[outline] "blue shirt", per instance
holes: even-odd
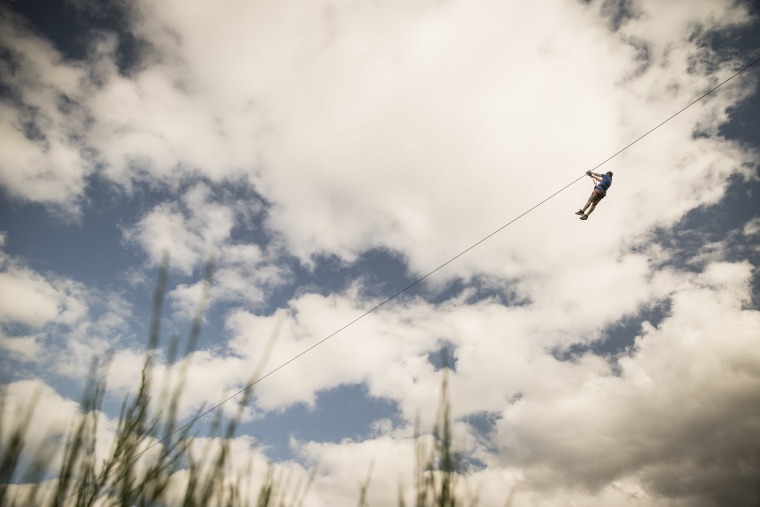
[[[608,175],[606,174],[602,174],[601,176],[601,180],[596,187],[599,190],[605,193],[609,188],[610,187],[612,182],[612,178]]]

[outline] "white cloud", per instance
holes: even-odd
[[[638,1],[637,10],[640,15],[629,21],[623,28],[624,33],[646,41],[653,46],[652,55],[658,59],[667,57],[671,52],[679,50],[673,44],[673,40],[688,40],[689,36],[701,29],[719,29],[740,26],[747,22],[750,14],[749,4],[734,2],[730,0],[700,0],[696,1],[680,0],[668,2],[659,2],[655,0]]]
[[[760,218],[755,218],[746,223],[742,231],[745,237],[752,237],[757,236],[760,232]]]
[[[363,442],[345,442],[341,444],[313,443],[302,445],[298,451],[312,463],[319,463],[320,474],[315,482],[312,496],[325,505],[341,505],[358,499],[361,486],[365,483],[367,476],[371,471],[367,500],[369,505],[384,505],[397,504],[399,487],[404,486],[407,506],[410,502],[408,487],[413,486],[414,472],[414,441],[410,439],[394,439],[385,436]]]
[[[49,284],[38,278],[27,276],[23,271],[12,273],[4,272],[0,274],[3,288],[0,306],[1,316],[4,321],[14,321],[29,325],[41,325],[57,316],[60,310],[59,303],[62,299],[61,295]]]
[[[716,62],[703,43],[710,30],[748,23],[747,7],[726,1],[639,2],[631,7],[636,14],[614,33],[601,3],[408,2],[404,3],[282,2],[186,6],[184,2],[143,0],[130,12],[129,29],[149,43],[145,58],[127,76],[116,69],[114,38],[98,39],[87,62],[64,62],[51,47],[6,20],[2,42],[23,59],[12,86],[23,91],[20,101],[2,103],[0,134],[12,141],[0,154],[0,185],[27,200],[76,206],[92,168],[82,149],[92,149],[105,177],[129,189],[158,184],[180,195],[155,206],[123,234],[155,264],[170,250],[173,268],[188,276],[216,254],[218,266],[211,299],[239,306],[226,317],[230,343],[199,350],[174,367],[158,364],[157,375],[166,378],[187,367],[187,389],[180,408],[184,416],[202,403],[223,399],[249,381],[271,333],[283,323],[269,366],[283,365],[373,306],[356,286],[341,294],[317,295],[304,291],[273,315],[255,315],[256,306],[291,275],[277,257],[295,254],[307,264],[323,252],[350,261],[375,246],[399,252],[413,274],[429,272],[627,144],[735,71],[735,62]],[[461,276],[516,295],[524,304],[509,308],[494,300],[469,301],[470,292],[438,306],[413,297],[384,306],[256,386],[256,410],[278,410],[299,402],[314,404],[319,390],[366,382],[371,395],[396,400],[406,424],[420,412],[425,425],[435,413],[440,376],[427,359],[443,342],[453,344],[458,364],[451,385],[455,417],[486,411],[502,415],[494,435],[499,452],[477,451],[489,468],[474,475],[487,481],[482,498],[500,502],[516,484],[515,505],[664,505],[740,504],[755,467],[738,451],[750,441],[759,417],[751,401],[757,390],[756,311],[748,309],[750,264],[720,262],[726,244],[716,243],[698,259],[705,269],[697,274],[657,268],[670,253],[650,241],[653,228],[670,226],[696,207],[718,203],[732,174],[747,174],[758,154],[713,135],[756,82],[744,75],[604,166],[616,173],[610,194],[586,224],[571,214],[586,199],[589,187],[576,185],[434,275],[432,285]],[[12,265],[1,274],[0,318],[38,328],[62,323],[76,331],[58,371],[81,370],[84,356],[108,350],[113,341],[92,339],[97,329],[114,338],[126,313],[106,312],[99,327],[84,317],[90,309],[74,284]],[[411,447],[405,436],[382,434],[371,440],[330,445],[302,441],[302,451],[329,465],[314,491],[328,504],[355,498],[370,456],[379,456],[373,502],[395,503],[380,498],[404,467],[402,455]],[[672,301],[670,313],[657,327],[646,325],[616,376],[606,358],[587,354],[563,363],[550,351],[603,340],[606,328],[656,303]],[[132,349],[120,349],[111,364],[115,390],[133,387],[143,359]],[[202,286],[182,283],[168,295],[177,314],[192,314]],[[272,244],[237,241],[234,228],[263,220]],[[270,205],[215,193],[225,185],[253,186]],[[36,336],[4,338],[4,346],[30,354],[41,343]],[[46,140],[25,134],[26,106],[39,108],[33,123]],[[75,101],[75,113],[66,116],[55,104],[61,90]],[[745,225],[744,235],[754,237],[757,220]]]
[[[754,373],[760,358],[754,353],[753,340],[760,313],[746,308],[752,267],[748,264],[713,263],[702,273],[664,273],[668,283],[655,277],[647,302],[655,296],[672,300],[670,314],[656,328],[646,324],[633,349],[619,359],[620,373],[615,374],[605,358],[587,354],[572,361],[559,361],[550,354],[552,345],[603,339],[598,330],[606,324],[592,319],[569,330],[568,323],[538,304],[511,309],[489,301],[470,306],[457,303],[435,307],[419,302],[382,309],[299,358],[296,367],[286,367],[255,387],[257,406],[268,410],[299,402],[314,403],[316,391],[347,383],[366,382],[371,394],[398,401],[403,420],[410,425],[419,413],[424,427],[431,427],[436,410],[440,377],[428,362],[427,353],[435,351],[439,339],[454,344],[457,363],[450,385],[455,418],[484,411],[501,414],[494,437],[500,451],[477,451],[489,469],[468,479],[475,482],[491,474],[504,473],[504,483],[516,489],[515,506],[576,500],[581,504],[600,505],[617,498],[638,505],[670,501],[687,505],[708,505],[712,502],[733,501],[746,505],[753,465],[738,452],[752,441],[751,429],[759,417],[750,400],[760,380]],[[302,352],[335,329],[330,325],[347,322],[362,312],[347,300],[307,295],[293,302],[270,363],[272,368]],[[193,398],[226,391],[260,354],[274,325],[274,317],[257,317],[240,311],[227,322],[236,337],[231,344],[236,359],[208,358],[202,370],[216,371],[212,388],[205,382],[192,387]],[[331,465],[315,488],[331,498],[351,498],[367,470],[353,465]],[[335,444],[300,443],[304,449],[333,449],[335,453],[356,456],[359,448],[366,447],[367,463],[372,455],[381,460],[391,444],[408,445],[394,439],[376,446],[371,442]],[[376,463],[380,491],[387,493],[387,482],[395,481],[402,464],[385,467]],[[711,438],[718,431],[726,438]]]
[[[312,2],[307,5],[243,5],[222,9],[210,5],[187,9],[175,2],[146,0],[134,6],[127,17],[133,31],[146,41],[144,60],[128,75],[120,75],[115,65],[115,39],[95,40],[89,61],[67,65],[48,47],[33,50],[38,85],[65,72],[66,91],[76,92],[92,121],[79,145],[93,148],[108,178],[128,187],[140,181],[177,183],[200,174],[215,182],[245,177],[274,205],[268,223],[285,237],[292,252],[306,260],[323,251],[351,259],[372,246],[402,251],[417,273],[437,265],[626,144],[732,72],[732,62],[713,63],[701,40],[709,31],[748,23],[747,7],[728,2],[641,2],[619,32],[609,32],[605,10],[593,5],[552,1],[526,6],[494,2],[410,3],[403,5]],[[624,224],[632,232],[648,230],[653,224],[669,224],[697,205],[715,202],[722,194],[724,177],[740,169],[748,154],[724,140],[691,138],[693,129],[712,133],[726,118],[726,109],[747,94],[749,79],[742,77],[614,162],[616,185],[597,215],[637,216]],[[169,204],[143,220],[144,232],[174,247],[191,241],[170,232],[179,211]],[[517,228],[509,247],[492,251],[491,260],[536,253],[527,242],[535,231]],[[37,39],[13,32],[8,44],[23,48]],[[177,264],[186,270],[194,254],[178,248]],[[86,164],[56,157],[68,172]],[[572,210],[586,196],[558,199]],[[450,274],[482,269],[465,261]],[[51,130],[62,136],[69,126],[55,123]],[[74,199],[81,191],[55,185]],[[85,68],[95,76],[81,86]],[[550,243],[544,251],[562,251]],[[638,48],[648,47],[643,60]],[[42,111],[56,109],[44,102]]]
[[[739,452],[752,442],[751,429],[760,417],[751,401],[760,380],[755,374],[760,357],[754,353],[753,341],[760,313],[746,308],[752,269],[748,263],[712,263],[701,273],[673,272],[626,282],[652,287],[646,298],[633,291],[633,301],[670,298],[670,313],[657,327],[645,325],[633,349],[619,359],[620,371],[617,376],[605,359],[588,354],[562,363],[551,355],[553,345],[603,339],[599,332],[606,322],[592,313],[575,322],[563,320],[561,309],[552,312],[539,301],[513,309],[488,300],[473,305],[455,301],[436,306],[418,300],[385,307],[298,359],[297,367],[286,367],[256,387],[254,411],[282,408],[298,401],[313,403],[317,391],[346,383],[366,382],[370,394],[398,401],[407,431],[418,413],[424,428],[430,428],[437,409],[440,376],[426,358],[443,340],[455,346],[456,372],[451,374],[450,390],[455,418],[484,411],[501,414],[491,443],[480,442],[461,424],[458,437],[488,468],[467,476],[469,486],[496,480],[502,489],[483,486],[481,502],[502,502],[512,490],[516,491],[513,505],[558,504],[572,500],[581,505],[602,505],[619,501],[621,505],[709,505],[722,502],[745,503],[753,467]],[[353,293],[340,297],[304,295],[292,302],[290,310],[268,318],[240,311],[232,315],[227,323],[234,337],[230,350],[200,350],[187,358],[185,393],[179,402],[182,419],[201,404],[221,401],[249,380],[267,341],[282,319],[281,330],[268,368],[280,365],[362,312]],[[317,461],[323,465],[309,502],[354,501],[371,461],[375,461],[370,497],[377,505],[391,505],[397,496],[387,494],[400,483],[409,488],[414,452],[408,433],[386,425],[386,431],[367,441],[335,443],[299,442],[296,447],[304,459]],[[123,352],[114,357],[109,384],[118,389],[133,388],[127,380],[136,380],[143,358]],[[160,364],[155,377],[158,387],[168,372]],[[171,373],[176,381],[182,362]]]
[[[677,498],[695,495],[704,505],[723,504],[750,505],[752,466],[738,449],[752,445],[751,429],[760,416],[749,401],[760,380],[753,370],[760,362],[753,340],[760,313],[744,308],[751,269],[746,263],[713,265],[691,280],[690,287],[673,294],[671,313],[656,329],[650,325],[636,341],[636,349],[620,360],[621,376],[612,376],[610,372],[585,370],[581,365],[570,367],[582,373],[579,383],[558,382],[554,390],[529,394],[505,410],[498,429],[502,464],[523,470],[529,488],[575,487],[580,484],[595,492],[616,480],[637,480],[651,495]]]
[[[78,214],[77,201],[84,196],[86,177],[94,171],[94,165],[85,153],[86,144],[83,139],[87,133],[87,115],[82,106],[84,99],[83,83],[87,72],[84,65],[66,60],[51,44],[37,36],[24,26],[19,18],[4,8],[0,23],[0,45],[8,54],[0,63],[0,72],[9,91],[0,103],[0,138],[4,139],[0,147],[0,184],[13,195],[35,202],[57,205],[73,217]]]
[[[261,213],[261,203],[256,198],[239,198],[226,195],[215,195],[209,185],[197,184],[184,192],[179,203],[168,201],[157,205],[134,225],[123,230],[125,240],[140,246],[153,264],[160,264],[165,253],[169,255],[169,266],[188,276],[205,264],[213,263],[210,296],[212,304],[222,302],[258,307],[264,303],[272,288],[278,287],[292,278],[290,271],[280,257],[283,253],[274,241],[263,248],[254,242],[263,232],[252,220]],[[202,298],[204,281],[199,280],[193,283],[181,283],[169,292],[168,296],[176,315],[192,319]],[[233,235],[234,228],[239,228],[246,232]]]
[[[18,258],[3,254],[0,275],[0,347],[14,354],[15,359],[43,368],[49,374],[55,373],[76,379],[85,379],[94,358],[101,362],[109,352],[130,342],[134,338],[130,325],[132,306],[120,295],[91,288],[77,281],[50,273],[42,273],[23,265]]]
[[[189,275],[197,265],[207,262],[217,255],[223,244],[228,241],[235,222],[233,211],[230,207],[212,199],[211,190],[207,185],[197,184],[186,191],[179,203],[168,202],[158,205],[146,215],[132,228],[124,231],[126,240],[138,243],[146,252],[153,263],[159,264],[165,252],[170,255],[172,266]]]
[[[0,333],[0,347],[10,354],[19,356],[25,361],[32,361],[39,352],[40,349],[37,337],[33,336],[16,336],[10,337],[1,332]]]
[[[57,320],[69,324],[77,320],[86,311],[86,307],[81,299],[81,287],[73,282],[59,278],[48,279],[36,272],[27,268],[16,265],[12,261],[3,263],[5,268],[0,275],[0,323],[15,323],[38,328],[53,320]]]
[[[212,304],[224,302],[239,306],[260,307],[267,302],[267,298],[271,293],[271,289],[278,287],[292,279],[289,269],[277,265],[271,253],[265,253],[256,245],[227,245],[220,248],[222,253],[218,261],[219,266],[214,270],[209,295]],[[191,284],[180,284],[168,294],[173,308],[180,317],[188,319],[195,316],[203,297],[203,287],[206,282],[202,280]]]

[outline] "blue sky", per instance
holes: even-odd
[[[185,418],[201,405],[214,405],[247,384],[269,337],[276,329],[277,341],[265,371],[276,368],[507,223],[760,56],[758,10],[750,1],[494,2],[489,0],[437,2],[223,2],[50,0],[0,3],[0,260],[0,378],[13,401],[41,388],[50,411],[34,422],[34,439],[59,430],[73,417],[92,358],[110,357],[105,417],[116,417],[120,401],[139,381],[156,278],[164,251],[171,257],[162,323],[163,347],[175,333],[186,337],[201,293],[205,265],[214,257],[216,269],[198,348],[183,359],[191,373],[180,410]],[[485,505],[504,504],[506,491],[517,490],[513,505],[753,505],[758,465],[736,449],[750,447],[760,416],[750,402],[760,392],[758,239],[760,235],[758,68],[752,68],[601,167],[615,172],[609,195],[585,223],[574,215],[592,186],[584,179],[389,303],[259,383],[237,440],[239,452],[303,475],[317,461],[322,467],[306,505],[354,504],[370,462],[374,463],[371,505],[394,505],[397,491],[382,487],[411,478],[415,418],[430,428],[440,390],[440,349],[449,348],[453,365],[450,381],[456,437],[473,467],[467,477]],[[158,375],[179,366],[158,361]]]

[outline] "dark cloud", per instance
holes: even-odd
[[[634,18],[640,12],[637,8],[637,2],[634,0],[603,0],[601,6],[601,14],[608,19],[609,25],[612,30],[616,31],[629,20]]]

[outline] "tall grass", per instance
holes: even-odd
[[[225,422],[220,411],[216,411],[206,439],[198,438],[197,417],[180,427],[176,408],[186,382],[187,361],[176,370],[175,376],[165,375],[161,386],[155,386],[153,352],[159,345],[161,311],[167,280],[167,260],[160,270],[154,298],[148,345],[137,392],[123,400],[110,451],[105,458],[98,459],[98,434],[106,385],[103,364],[94,363],[80,406],[80,413],[64,440],[62,453],[57,453],[51,442],[30,459],[23,459],[29,421],[40,408],[36,398],[31,399],[20,413],[9,414],[4,393],[0,393],[0,435],[6,435],[0,446],[0,505],[7,506],[181,506],[302,506],[306,500],[316,474],[315,469],[306,481],[292,484],[283,471],[270,467],[257,493],[251,494],[252,463],[236,469],[232,466],[230,445],[251,395],[251,389],[245,390],[237,403],[237,412]],[[440,403],[432,438],[417,437],[414,506],[419,507],[453,507],[477,504],[460,486],[461,475],[453,447],[447,373],[444,367]],[[186,355],[193,351],[199,335],[213,269],[211,263],[206,274],[203,294],[187,342]],[[358,491],[358,506],[367,506],[372,472],[371,466],[367,478]],[[252,378],[258,378],[276,338],[275,332]],[[180,345],[176,338],[169,343],[168,360],[173,361]],[[398,505],[405,507],[402,491],[399,487]],[[196,415],[205,414],[201,408]]]
[[[441,390],[438,411],[434,424],[432,444],[426,446],[423,439],[417,438],[416,451],[415,503],[416,507],[452,507],[475,506],[477,502],[477,497],[468,492],[465,483],[460,484],[462,464],[455,449],[451,421],[451,405],[448,393],[448,352],[444,349],[441,354],[442,358],[442,377]],[[403,507],[404,503],[400,498],[399,505]]]

